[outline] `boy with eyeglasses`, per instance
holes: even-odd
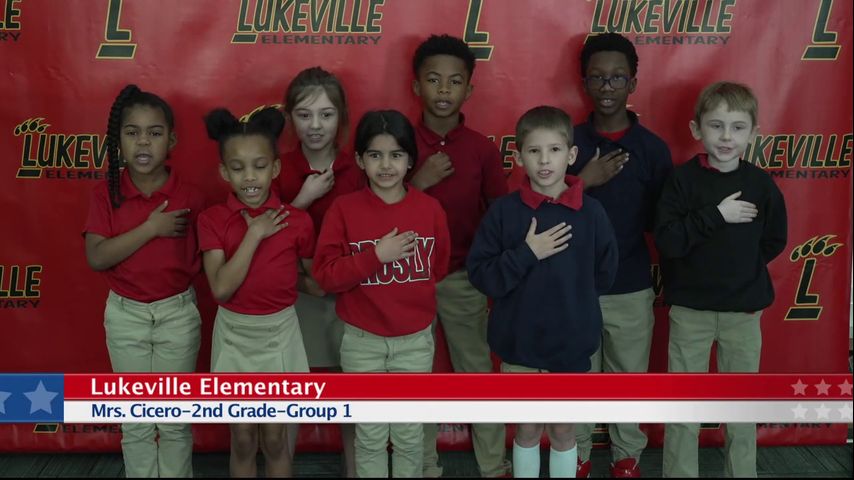
[[[581,53],[581,67],[584,89],[593,104],[593,111],[585,123],[576,126],[577,162],[568,169],[568,173],[580,177],[584,183],[587,193],[602,204],[615,230],[619,252],[619,263],[616,280],[608,293],[599,297],[603,320],[602,342],[599,349],[591,358],[591,372],[647,372],[654,324],[652,280],[650,270],[650,256],[643,232],[652,230],[655,206],[665,180],[673,168],[669,148],[659,137],[638,123],[638,115],[626,108],[628,96],[636,90],[638,57],[632,42],[619,34],[608,33],[588,37]],[[611,424],[609,428],[612,455],[611,476],[617,478],[640,477],[639,458],[648,440],[637,424]],[[578,448],[578,477],[589,477],[593,424],[576,425]]]

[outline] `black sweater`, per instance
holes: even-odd
[[[655,231],[656,244],[660,253],[666,303],[702,310],[737,312],[752,312],[767,308],[774,300],[773,285],[766,265],[784,250],[787,239],[787,219],[784,199],[779,189],[767,173],[747,162],[741,161],[737,169],[730,172],[721,172],[700,166],[699,157],[695,157],[675,170],[667,180],[658,204]],[[727,224],[716,206],[726,197],[740,191],[740,199],[757,205],[758,215],[751,223]]]

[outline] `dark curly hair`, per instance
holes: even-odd
[[[588,37],[581,52],[581,73],[582,77],[586,76],[586,72],[591,58],[595,53],[606,51],[613,51],[623,53],[629,65],[632,77],[636,76],[638,64],[638,56],[635,48],[631,41],[619,34],[610,32]]]
[[[445,34],[441,35],[432,35],[418,46],[414,54],[412,62],[414,75],[418,76],[419,70],[428,57],[439,55],[447,55],[456,57],[464,61],[470,79],[472,75],[475,67],[475,56],[468,46],[462,39]]]

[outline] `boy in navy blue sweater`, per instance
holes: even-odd
[[[600,297],[603,320],[602,344],[591,360],[593,372],[647,372],[654,325],[652,278],[650,272],[650,256],[644,234],[652,228],[656,203],[663,185],[672,168],[671,155],[667,146],[659,137],[639,123],[637,114],[627,109],[628,98],[637,88],[638,55],[631,41],[617,33],[606,33],[587,38],[581,54],[581,72],[585,91],[593,106],[593,111],[585,123],[575,126],[575,140],[579,150],[578,161],[568,169],[568,173],[579,176],[584,182],[586,193],[601,202],[614,228],[620,255],[617,277],[612,287]],[[611,477],[640,477],[638,462],[648,440],[637,423],[609,425],[612,454]],[[580,424],[576,430],[579,452],[578,478],[589,477],[593,424]]]
[[[558,108],[543,106],[527,111],[516,125],[517,164],[524,167],[528,176],[518,191],[502,197],[491,206],[478,229],[467,260],[469,277],[473,285],[494,301],[488,324],[488,344],[502,360],[501,372],[587,372],[591,366],[590,357],[599,347],[602,319],[598,297],[609,289],[614,281],[618,264],[617,242],[608,217],[599,202],[583,193],[584,185],[579,178],[565,175],[566,168],[575,161],[577,150],[572,144],[572,124],[569,116]],[[521,424],[517,427],[513,450],[514,477],[538,477],[540,469],[540,439],[545,428],[551,442],[550,477],[573,477],[578,459],[573,424]]]

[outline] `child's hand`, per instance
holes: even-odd
[[[755,204],[737,199],[743,192],[739,191],[723,199],[717,207],[720,212],[727,223],[750,223],[758,214],[758,210]]]
[[[288,222],[281,223],[289,214],[288,212],[281,213],[285,206],[281,206],[277,209],[269,209],[264,213],[253,218],[244,210],[240,211],[247,224],[248,228],[246,235],[251,235],[256,239],[260,241],[269,237],[280,231],[288,226]]]
[[[539,234],[535,234],[537,223],[536,218],[532,218],[531,223],[525,241],[536,256],[538,260],[542,260],[560,252],[569,247],[568,242],[572,236],[570,232],[572,227],[563,222]]]
[[[423,165],[418,169],[412,178],[411,183],[418,188],[423,190],[438,184],[440,181],[454,173],[453,165],[448,155],[443,152],[437,152],[427,158]]]
[[[606,183],[620,172],[629,158],[629,154],[621,149],[615,150],[601,157],[599,148],[597,148],[594,156],[585,166],[582,170],[579,175],[583,180],[585,187],[595,187]]]
[[[308,275],[302,275],[301,273],[298,277],[297,287],[298,291],[314,296],[318,297],[322,297],[326,295],[326,293],[312,277]]]
[[[388,263],[408,257],[414,254],[416,243],[416,236],[415,232],[409,231],[398,234],[398,228],[394,229],[381,238],[377,244],[375,250],[377,257],[383,264]]]
[[[154,210],[149,216],[146,222],[152,229],[156,237],[170,237],[185,236],[188,222],[186,216],[190,211],[190,209],[181,209],[169,212],[164,212],[168,205],[168,200],[166,200]]]
[[[332,168],[329,168],[322,173],[318,174],[317,173],[309,175],[305,180],[298,195],[303,197],[310,201],[310,203],[322,197],[331,190],[334,184],[334,174]]]

